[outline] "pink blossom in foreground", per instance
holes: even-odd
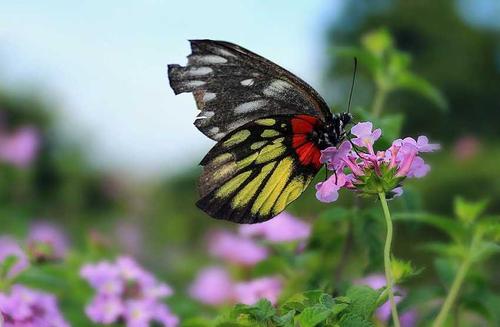
[[[374,143],[381,135],[381,129],[372,131],[373,127],[371,123],[366,122],[355,125],[350,131],[356,137],[350,141],[345,141],[337,147],[330,147],[322,151],[321,162],[326,163],[328,169],[335,173],[325,181],[316,185],[316,197],[323,202],[332,202],[337,200],[341,188],[356,190],[364,194],[376,194],[382,191],[386,193],[391,197],[397,196],[402,194],[401,182],[406,178],[419,178],[424,176],[429,172],[430,168],[419,155],[421,153],[434,151],[439,149],[439,144],[430,144],[426,136],[421,136],[416,139],[408,138],[395,140],[387,150],[375,152]]]
[[[195,280],[191,285],[189,289],[189,295],[193,298],[203,303],[215,306],[230,303],[233,299],[233,295],[234,285],[228,272],[223,267],[207,267],[199,272]]]
[[[40,136],[37,130],[34,127],[26,126],[20,128],[11,134],[7,134],[4,132],[0,132],[0,160],[4,161],[13,165],[20,167],[26,167],[35,159],[40,143]]]
[[[225,260],[229,262],[246,266],[252,266],[268,257],[268,252],[266,248],[257,244],[255,241],[226,231],[218,231],[213,233],[209,237],[209,243],[208,245],[209,253],[215,257]]]
[[[104,324],[111,324],[123,320],[127,326],[148,326],[154,322],[163,326],[170,327],[177,326],[178,319],[161,300],[172,294],[172,289],[166,284],[160,282],[149,272],[145,270],[129,257],[120,257],[114,262],[102,261],[96,264],[87,264],[81,268],[80,275],[95,289],[96,294],[85,310],[88,317],[94,322]]]
[[[268,300],[273,304],[276,304],[279,296],[282,290],[282,283],[279,277],[264,277],[256,279],[235,284],[234,295],[237,302],[250,305],[255,303],[264,298]]]
[[[0,264],[4,262],[7,258],[12,257],[16,257],[16,262],[10,269],[7,275],[10,279],[14,277],[24,270],[29,266],[29,262],[28,257],[16,241],[12,238],[8,236],[0,237]]]
[[[68,249],[68,242],[66,236],[58,226],[45,222],[39,222],[31,226],[27,239],[28,248],[31,255],[38,261],[49,260],[56,260],[64,258],[65,255]]]
[[[374,289],[379,289],[386,286],[386,280],[384,275],[380,274],[373,274],[361,279],[356,281],[355,284],[365,285],[370,287]],[[400,315],[400,323],[402,327],[413,327],[417,325],[418,315],[416,310],[409,310]],[[377,309],[376,314],[377,319],[382,322],[387,323],[391,316],[391,309],[389,301],[385,303]],[[395,302],[398,303],[403,300],[404,296],[395,295]],[[404,292],[396,287],[395,290],[400,294]]]
[[[58,327],[64,327],[69,326],[59,311],[56,298],[51,294],[46,293],[28,288],[21,285],[13,285],[9,293],[0,293],[0,312],[4,321],[4,327],[39,327],[43,326]]]
[[[226,270],[220,267],[210,267],[202,270],[189,288],[189,293],[191,297],[205,304],[213,306],[227,305],[237,303],[250,304],[254,304],[261,299],[266,299],[275,304],[282,290],[282,283],[280,278],[276,277],[263,277],[251,280],[237,282],[233,281]]]
[[[261,223],[249,225],[241,225],[239,228],[239,233],[244,236],[248,237],[257,236],[263,237],[267,241],[275,243],[284,242],[304,240],[310,236],[311,230],[311,225],[297,218],[286,212],[282,212],[271,220]]]

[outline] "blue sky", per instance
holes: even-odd
[[[328,23],[335,19],[341,10],[342,0],[276,1],[83,1],[79,2],[57,1],[16,1],[2,3],[0,13],[0,72],[3,86],[18,88],[33,88],[44,94],[56,104],[55,109],[60,112],[59,127],[63,134],[83,144],[97,165],[140,175],[174,170],[179,166],[199,160],[212,143],[196,130],[192,123],[197,111],[191,95],[174,96],[168,85],[166,69],[168,63],[185,63],[189,49],[187,39],[206,38],[226,40],[242,45],[284,66],[318,87],[325,50],[322,45]]]

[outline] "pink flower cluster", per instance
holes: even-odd
[[[95,289],[96,294],[84,312],[94,323],[111,324],[122,321],[129,327],[145,327],[154,322],[162,326],[170,327],[177,326],[178,318],[169,310],[168,306],[161,301],[172,294],[172,290],[167,284],[161,283],[150,273],[146,271],[132,259],[128,257],[120,257],[114,262],[102,261],[96,264],[87,264],[81,268],[80,275]]]
[[[51,294],[46,293],[28,288],[21,285],[13,285],[9,294],[4,293],[0,293],[0,313],[3,317],[4,327],[64,327],[69,326],[59,311],[56,298]]]
[[[58,308],[56,299],[53,295],[28,288],[22,285],[16,284],[11,287],[10,292],[0,293],[0,317],[3,317],[4,327],[16,327],[20,326],[27,327],[34,327],[45,326],[58,327],[69,326],[60,313]],[[29,262],[28,257],[18,243],[12,237],[4,236],[0,238],[0,265],[4,263],[8,258],[14,258],[16,260],[7,273],[7,278],[12,279],[29,267]]]
[[[386,286],[386,280],[384,275],[380,274],[373,274],[361,279],[356,281],[355,284],[365,285],[370,287],[374,289],[379,289]],[[410,309],[410,310],[403,312],[400,318],[400,323],[402,327],[413,327],[417,325],[418,318],[418,314],[416,310]],[[376,316],[379,321],[386,323],[388,322],[391,316],[391,309],[389,301],[388,301],[378,308],[376,312]],[[404,291],[400,289],[396,289],[397,293],[402,295],[396,295],[395,302],[398,303],[402,301],[404,297]]]
[[[271,249],[258,241],[261,240],[268,243],[303,242],[309,237],[311,230],[310,225],[285,212],[268,221],[258,224],[240,226],[238,234],[225,231],[220,231],[210,234],[208,247],[210,255],[223,260],[228,264],[231,264],[246,270],[266,259],[270,255]],[[277,276],[267,276],[251,280],[237,281],[233,280],[226,268],[218,266],[211,266],[200,271],[189,289],[190,296],[203,303],[214,306],[235,303],[254,304],[260,299],[265,298],[275,304],[282,290],[282,280]]]
[[[201,270],[189,289],[189,295],[203,303],[214,306],[234,303],[255,304],[259,299],[265,298],[275,305],[282,289],[282,282],[280,278],[276,276],[270,276],[239,282],[234,281],[226,269],[218,266],[213,266]]]
[[[409,137],[402,139],[395,140],[389,149],[375,152],[374,147],[375,141],[380,138],[382,133],[380,129],[373,130],[372,122],[365,122],[356,124],[350,131],[355,137],[349,141],[345,141],[338,147],[330,147],[322,151],[321,162],[326,163],[329,170],[334,171],[333,175],[325,181],[316,185],[316,197],[323,202],[332,202],[338,200],[338,192],[341,188],[354,189],[366,194],[375,194],[384,192],[392,196],[398,196],[402,194],[401,181],[406,178],[422,177],[427,174],[430,168],[418,154],[425,152],[431,152],[439,149],[439,144],[430,144],[427,137],[421,136],[416,140]]]
[[[35,159],[40,145],[40,136],[38,130],[33,127],[28,126],[24,126],[9,134],[0,130],[0,160],[19,167],[26,167]]]

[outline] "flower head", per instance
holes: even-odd
[[[249,225],[241,225],[239,228],[239,233],[245,237],[260,236],[270,242],[275,243],[306,240],[309,236],[311,231],[311,225],[297,218],[286,212],[282,212],[271,220],[261,223]]]
[[[229,274],[224,268],[218,267],[207,267],[199,272],[195,280],[191,285],[189,289],[189,293],[191,297],[198,300],[203,303],[210,305],[219,305],[227,303],[233,300],[233,290],[234,286]]]
[[[402,139],[395,140],[387,150],[375,152],[373,147],[374,143],[381,135],[381,129],[372,130],[373,126],[369,121],[355,125],[351,130],[351,134],[357,136],[350,141],[345,141],[338,147],[331,147],[323,150],[321,158],[322,162],[327,164],[328,169],[334,171],[333,175],[327,180],[316,185],[318,199],[323,202],[332,202],[338,200],[338,191],[342,188],[353,189],[364,195],[372,195],[384,192],[390,197],[398,196],[402,194],[401,182],[406,178],[419,178],[425,176],[431,168],[418,154],[425,152],[431,152],[439,149],[439,144],[430,144],[427,137],[421,136],[416,140],[409,137]],[[353,149],[350,142],[358,147]]]
[[[266,248],[258,244],[254,241],[248,238],[225,231],[218,231],[210,235],[208,247],[210,254],[214,256],[228,261],[234,263],[246,266],[252,266],[268,257],[268,252]]]
[[[352,139],[352,143],[360,147],[363,147],[368,149],[370,153],[373,153],[373,145],[375,141],[379,139],[382,133],[381,129],[377,129],[372,132],[373,126],[371,122],[361,122],[351,128],[351,133],[357,137]]]
[[[9,293],[0,293],[0,314],[4,318],[4,327],[9,327],[24,326],[29,327],[42,326],[65,327],[70,325],[64,319],[58,308],[56,298],[51,294],[31,289],[21,285],[13,285]]]
[[[178,322],[177,317],[171,313],[167,306],[161,302],[162,299],[173,294],[172,289],[166,284],[160,282],[149,272],[145,270],[130,257],[120,257],[114,262],[102,261],[96,264],[87,264],[81,268],[80,275],[95,289],[96,293],[90,304],[86,308],[86,313],[89,318],[96,323],[109,324],[124,320],[128,326],[147,326],[154,321],[168,327],[176,326]]]
[[[345,161],[347,157],[350,153],[352,149],[352,145],[348,142],[344,142],[338,147],[340,148],[334,147],[330,147],[322,151],[320,158],[320,162],[324,163],[328,163],[328,169],[333,170],[337,170],[342,168],[346,165]]]
[[[329,202],[333,202],[337,200],[339,196],[338,191],[345,185],[346,181],[346,175],[340,172],[336,174],[329,177],[326,181],[318,183],[316,186],[316,196],[320,201],[328,203]]]
[[[35,158],[40,144],[40,137],[38,132],[34,127],[26,126],[20,128],[13,133],[12,134],[0,133],[0,159],[13,165],[20,167],[28,166]]]
[[[58,226],[44,222],[40,222],[33,225],[30,230],[27,240],[29,252],[37,261],[54,260],[62,259],[66,254],[68,247],[68,243],[65,235]]]
[[[282,286],[281,279],[277,277],[263,277],[249,281],[237,283],[235,286],[235,297],[237,302],[250,305],[255,303],[264,298],[268,300],[274,305],[277,301],[279,296],[282,290]]]

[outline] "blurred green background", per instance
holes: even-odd
[[[177,57],[163,56],[159,66],[147,66],[147,52],[137,52],[134,70],[149,69],[157,76],[156,87],[166,100],[156,107],[164,116],[154,117],[152,112],[145,111],[144,121],[139,113],[131,120],[145,131],[149,130],[165,143],[174,143],[176,147],[161,150],[168,153],[168,169],[156,169],[150,174],[143,172],[150,167],[137,160],[125,169],[116,162],[127,156],[142,156],[136,149],[145,147],[153,154],[156,144],[140,140],[141,144],[130,145],[130,154],[124,141],[116,141],[122,156],[109,162],[98,157],[108,148],[95,151],[93,133],[65,126],[65,120],[72,115],[49,82],[36,75],[16,73],[6,43],[0,47],[0,71],[9,71],[8,78],[0,81],[0,128],[6,136],[27,125],[36,128],[40,137],[40,147],[32,163],[22,167],[3,161],[0,165],[0,222],[3,234],[23,235],[32,221],[43,218],[64,226],[76,248],[98,243],[117,251],[133,254],[182,293],[200,266],[209,261],[204,250],[206,232],[215,228],[233,228],[232,224],[211,219],[195,208],[198,168],[196,163],[210,144],[188,121],[195,117],[194,102],[187,95],[178,103],[167,84],[166,65],[188,54],[187,43],[181,40],[190,37],[223,38],[254,50],[299,74],[307,68],[317,70],[306,77],[317,77],[315,84],[336,111],[345,109],[352,72],[352,57],[341,53],[350,47],[357,47],[366,33],[383,28],[394,38],[394,47],[404,51],[411,59],[410,68],[441,91],[446,102],[432,101],[402,88],[387,94],[383,114],[398,114],[403,121],[401,135],[425,135],[442,144],[442,151],[427,158],[433,169],[425,179],[411,181],[403,198],[392,203],[394,210],[420,210],[452,215],[452,201],[458,194],[472,200],[486,198],[490,200],[489,211],[500,211],[500,136],[498,125],[500,113],[500,4],[494,0],[467,1],[463,0],[377,1],[314,1],[315,11],[303,11],[304,5],[282,2],[273,6],[254,0],[249,15],[269,29],[278,26],[270,34],[252,33],[254,26],[248,17],[240,28],[232,26],[247,8],[215,7],[206,12],[230,17],[211,28],[208,18],[189,22],[189,12],[194,8],[183,8],[180,4],[164,7],[165,12],[159,21],[165,42],[183,42],[173,51]],[[443,236],[438,233],[420,226],[397,225],[396,230],[395,254],[403,258],[413,258],[418,267],[431,267],[430,258],[416,250],[419,242]],[[377,90],[365,65],[361,63],[352,107],[371,106]],[[311,221],[331,206],[317,202],[312,187],[289,210]],[[113,115],[127,115],[119,109],[104,104],[102,108],[86,109],[108,121],[99,128],[123,122],[113,119]],[[286,41],[271,39],[285,35],[290,44],[288,50],[303,43],[315,47],[287,61],[287,51],[275,49]],[[148,121],[159,119],[173,120],[180,110],[185,118],[175,129],[148,128]],[[315,24],[303,23],[300,28],[315,26],[301,35],[287,34],[287,26],[294,25],[293,17],[302,15]],[[129,95],[137,102],[133,88],[130,93],[119,91],[105,95],[126,102]],[[85,84],[76,83],[77,95],[87,105]],[[335,206],[347,205],[357,200],[347,192]],[[6,5],[13,17],[29,7]],[[136,104],[135,112],[156,103],[150,96],[146,102]],[[84,76],[89,84],[98,83],[99,71]],[[130,38],[126,44],[134,51],[134,40],[153,36],[139,34]],[[17,34],[6,23],[0,33],[14,38]],[[121,55],[109,42],[110,60]],[[189,134],[189,144],[185,145],[177,133]],[[147,19],[142,16],[130,22],[139,26]],[[434,278],[428,268],[422,274],[427,278]],[[313,51],[316,57],[307,60],[304,55]],[[10,83],[22,74],[24,82]],[[93,13],[83,12],[81,17],[92,18]],[[109,12],[111,24],[118,13]],[[184,35],[194,29],[198,34],[191,36]],[[36,57],[37,53],[27,53],[26,58]],[[22,17],[39,15],[34,11]],[[63,9],[58,19],[65,19]],[[127,124],[114,129],[128,129]],[[107,107],[115,114],[104,113]],[[183,22],[172,16],[183,16]],[[218,31],[232,29],[230,34]],[[160,54],[170,52],[167,46]],[[307,42],[298,37],[311,37]],[[57,31],[56,35],[64,35],[65,31]],[[106,20],[98,19],[99,24],[105,24]],[[53,69],[51,77],[59,72]],[[500,286],[498,278],[493,285]]]

